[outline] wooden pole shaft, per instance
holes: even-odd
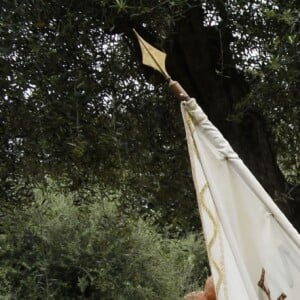
[[[180,101],[185,101],[190,99],[190,97],[181,85],[176,81],[174,81],[171,79],[168,80],[169,88],[170,90],[173,95]]]

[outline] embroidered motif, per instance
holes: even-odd
[[[213,232],[212,236],[208,242],[207,245],[207,250],[209,259],[217,271],[219,276],[218,275],[218,280],[216,284],[216,291],[219,291],[222,281],[222,270],[212,256],[211,252],[212,250],[213,245],[216,241],[218,233],[218,226],[217,222],[214,217],[213,214],[206,205],[205,201],[204,200],[204,196],[205,192],[208,187],[208,186],[207,182],[205,184],[198,195],[198,199],[200,203],[200,204],[209,217],[213,225]]]
[[[262,271],[260,279],[258,282],[258,286],[263,290],[268,298],[268,300],[271,300],[271,292],[269,288],[267,286],[266,288],[265,281],[265,270],[266,269],[262,268]],[[279,300],[283,300],[287,298],[287,297],[284,293],[280,293],[282,294],[276,299]]]
[[[217,295],[221,289],[222,284],[223,285],[224,299],[228,300],[228,293],[226,283],[226,278],[224,272],[224,252],[223,248],[222,237],[220,234],[220,230],[218,222],[212,211],[208,207],[205,202],[204,194],[208,188],[208,184],[206,183],[200,188],[199,184],[195,178],[196,170],[192,167],[196,164],[192,162],[195,159],[193,155],[194,154],[200,162],[200,155],[197,149],[197,146],[193,136],[195,129],[193,122],[191,118],[187,112],[183,111],[184,120],[185,122],[184,124],[186,129],[187,135],[188,151],[189,149],[190,154],[193,178],[196,189],[199,208],[202,208],[202,211],[206,213],[211,221],[213,225],[213,232],[211,237],[207,237],[207,253],[209,260],[211,264],[216,270],[218,274],[218,278],[217,282],[215,286]],[[212,255],[212,246],[219,240],[221,250],[220,265],[215,260]]]

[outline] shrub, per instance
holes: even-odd
[[[134,219],[121,213],[115,204],[107,202],[95,203],[84,206],[74,206],[72,194],[65,196],[53,192],[43,195],[40,190],[37,194],[37,203],[25,211],[20,212],[16,210],[13,215],[5,216],[4,233],[1,237],[0,244],[0,258],[2,262],[0,293],[1,299],[121,299],[180,299],[185,291],[197,285],[200,277],[205,276],[208,270],[202,240],[197,239],[193,236],[183,239],[168,239],[157,233],[154,226],[142,219]],[[200,266],[196,272],[196,265]]]

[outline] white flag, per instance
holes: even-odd
[[[182,102],[182,111],[186,132],[194,182],[196,190],[201,219],[206,242],[208,255],[218,300],[253,300],[260,299],[275,300],[280,299],[295,300],[300,299],[300,236],[252,174],[247,168],[218,130],[212,124],[193,98],[186,102]]]

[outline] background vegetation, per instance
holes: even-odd
[[[179,106],[169,94],[159,75],[140,64],[140,52],[131,28],[136,28],[145,39],[168,53],[167,68],[172,77],[180,81],[190,95],[194,96],[251,170],[298,229],[300,228],[299,147],[300,25],[300,4],[298,0],[168,0],[164,1],[108,0],[1,0],[0,15],[0,218],[1,249],[0,296],[5,299],[151,299],[177,299],[187,290],[201,285],[207,273],[206,259],[199,231],[200,225]]]
[[[158,233],[155,226],[148,221],[123,214],[118,207],[118,197],[114,196],[114,202],[104,201],[98,192],[91,198],[89,205],[73,206],[74,195],[70,193],[62,196],[53,185],[46,190],[42,189],[35,190],[35,202],[24,211],[16,209],[2,219],[6,224],[1,236],[0,245],[1,270],[0,275],[1,284],[0,291],[0,299],[181,299],[185,292],[200,286],[209,272],[206,260],[205,247],[203,241],[198,236],[191,234],[183,238],[168,238],[164,235]]]

